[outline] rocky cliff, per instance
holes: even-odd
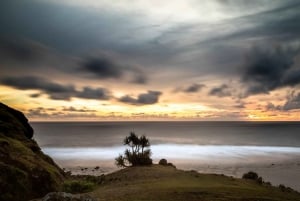
[[[33,129],[29,124],[27,119],[21,112],[11,108],[1,103],[0,104],[0,181],[0,200],[11,201],[29,200],[29,199],[43,196],[47,193],[53,191],[58,191],[64,178],[64,173],[54,162],[51,158],[43,153],[33,137]]]

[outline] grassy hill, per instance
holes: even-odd
[[[133,201],[151,200],[172,201],[177,201],[181,200],[194,201],[248,201],[300,201],[300,194],[294,191],[286,192],[282,189],[265,184],[260,184],[252,180],[239,179],[220,175],[210,174],[201,174],[194,171],[187,171],[179,170],[169,166],[154,165],[149,167],[131,167],[115,172],[104,177],[103,183],[96,188],[90,195],[101,200],[111,201],[115,200],[122,201],[128,200]]]

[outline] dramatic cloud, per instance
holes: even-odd
[[[140,70],[138,69],[131,69],[131,70],[133,74],[132,83],[141,84],[147,84],[148,80],[148,78],[146,74]]]
[[[65,107],[61,110],[63,111],[72,112],[85,112],[83,113],[88,112],[96,112],[96,110],[92,110],[84,108],[77,109],[77,108],[71,106],[69,107]]]
[[[48,94],[51,99],[60,100],[69,100],[73,97],[75,97],[87,99],[91,99],[106,100],[110,98],[110,94],[108,90],[103,88],[98,88],[94,89],[89,87],[84,87],[83,90],[76,90],[73,85],[64,85],[52,82],[43,78],[39,77],[29,76],[24,77],[7,77],[0,80],[1,84],[13,87],[18,89],[29,90],[39,90],[42,92]],[[36,93],[31,95],[31,97],[36,98],[41,94]]]
[[[51,94],[54,93],[70,93],[70,94],[75,92],[75,88],[71,85],[67,86],[52,82],[40,77],[31,76],[27,76],[25,77],[9,77],[1,79],[0,82],[5,85],[14,87],[18,89],[25,89],[23,90],[30,89],[35,89],[43,91]]]
[[[189,86],[182,91],[189,93],[194,93],[199,91],[204,87],[206,86],[203,84],[193,84]]]
[[[199,84],[195,83],[188,86],[184,87],[177,87],[172,91],[175,93],[179,92],[190,93],[196,93],[200,91],[205,87],[207,86],[203,84]]]
[[[98,77],[101,78],[120,78],[123,74],[122,68],[118,66],[111,61],[106,58],[98,58],[96,59],[92,59],[87,61],[83,66],[83,67],[85,70],[94,74]]]
[[[265,109],[268,110],[274,111],[277,110],[282,110],[282,106],[278,106],[280,105],[276,106],[272,103],[269,102],[266,106]]]
[[[119,99],[120,102],[129,103],[129,104],[138,105],[143,105],[154,104],[158,102],[159,98],[159,97],[162,93],[158,91],[148,91],[147,93],[139,94],[137,98],[134,98],[128,95],[124,96],[120,98]]]
[[[231,90],[227,84],[224,84],[218,87],[212,88],[209,93],[209,95],[213,96],[222,97],[227,97],[232,95],[232,94]]]
[[[278,110],[287,111],[300,109],[300,92],[298,92],[292,91],[288,96],[286,102],[282,105],[274,105],[273,103],[269,103],[266,105],[266,109],[269,110]]]
[[[3,38],[0,38],[0,56],[1,60],[7,60],[25,62],[32,62],[36,60],[39,60],[42,55],[41,52],[43,48],[37,44],[32,42],[33,41],[17,40],[13,40],[6,38],[1,37]]]
[[[283,110],[287,110],[300,109],[300,93],[298,93],[292,92],[288,97],[287,101],[286,102],[282,107]]]
[[[89,99],[93,99],[108,100],[110,97],[110,92],[106,89],[102,88],[98,88],[94,89],[89,87],[84,87],[83,90],[79,91],[74,95],[79,98]]]
[[[98,56],[100,57],[88,59],[85,61],[80,69],[81,72],[84,71],[89,73],[100,79],[107,79],[111,78],[118,79],[123,79],[127,73],[132,78],[131,82],[139,84],[144,84],[148,81],[147,77],[143,71],[137,68],[118,64],[114,61],[113,60],[103,56]]]
[[[6,85],[22,90],[34,90],[24,98],[24,108],[37,108],[44,103],[45,98],[70,101],[71,102],[57,101],[53,104],[61,109],[63,106],[74,103],[74,109],[81,110],[75,98],[99,100],[106,100],[107,107],[103,107],[103,113],[113,112],[128,113],[128,108],[146,116],[152,113],[145,108],[121,104],[125,103],[137,106],[159,103],[159,99],[164,93],[164,103],[156,106],[164,108],[159,112],[168,111],[168,117],[180,115],[175,111],[180,107],[183,114],[189,113],[189,105],[196,102],[200,105],[207,106],[213,116],[219,110],[228,116],[235,111],[239,113],[245,112],[247,117],[252,118],[267,117],[259,112],[268,112],[262,108],[270,103],[267,107],[279,113],[288,110],[294,112],[297,105],[297,94],[290,95],[284,105],[281,98],[289,91],[299,91],[300,83],[300,2],[296,0],[205,0],[197,1],[193,0],[177,1],[166,0],[159,4],[149,1],[110,1],[46,0],[42,1],[32,0],[0,0],[0,95],[1,101],[9,103],[21,103]],[[72,112],[59,110],[56,115]],[[159,89],[159,91],[146,91],[149,89]],[[39,112],[42,117],[42,111],[36,110],[37,116]],[[234,114],[232,118],[242,118]],[[145,91],[141,95],[136,91]],[[225,118],[222,114],[217,115],[221,118]],[[119,94],[127,94],[121,98]],[[118,97],[117,101],[111,97]],[[201,118],[205,114],[201,111]],[[176,106],[179,102],[182,106]],[[277,116],[283,118],[282,114]]]
[[[267,93],[272,90],[276,89],[280,87],[289,86],[293,86],[300,83],[300,69],[291,69],[294,63],[294,59],[298,52],[298,47],[297,49],[289,47],[277,46],[273,48],[267,48],[255,47],[249,54],[246,60],[246,64],[244,74],[241,82],[247,83],[247,95],[257,94],[262,93]]]
[[[70,118],[80,118],[78,119],[85,118],[92,118],[97,117],[93,110],[89,110],[84,108],[82,109],[75,109],[74,107],[64,108],[50,108],[36,107],[38,108],[33,108],[28,110],[26,114],[27,115],[31,118],[37,118],[35,117],[48,119],[54,117],[55,119],[59,118],[63,119]]]

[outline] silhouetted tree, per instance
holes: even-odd
[[[130,135],[125,137],[124,141],[124,145],[126,145],[130,147],[124,151],[124,155],[119,155],[115,160],[116,165],[120,167],[136,166],[151,165],[153,160],[149,157],[151,156],[150,143],[148,139],[144,135],[139,137],[133,132],[130,132]]]
[[[257,173],[255,172],[249,171],[249,172],[244,174],[242,178],[244,179],[257,180],[259,177]]]

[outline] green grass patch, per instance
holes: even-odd
[[[90,181],[80,180],[68,180],[63,183],[63,191],[70,193],[84,193],[92,191],[96,188],[97,185],[94,183]]]
[[[210,174],[200,174],[195,171],[184,171],[165,166],[154,165],[149,167],[137,167],[124,169],[105,176],[105,182],[97,187],[91,194],[95,197],[101,200],[106,200],[109,196],[109,200],[124,201],[150,201],[154,200],[167,201],[180,201],[184,200],[195,201],[265,201],[300,201],[300,194],[296,192],[283,191],[276,187],[257,183],[256,181],[229,177],[220,175]]]

